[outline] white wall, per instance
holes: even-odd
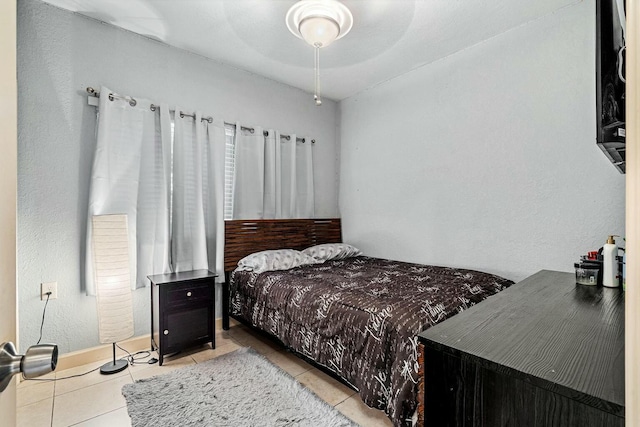
[[[340,102],[341,132],[340,204],[346,241],[361,247],[365,254],[415,262],[479,269],[519,280],[541,269],[571,271],[580,254],[602,247],[608,234],[624,234],[624,176],[618,173],[595,144],[595,0],[586,0],[526,24]]]
[[[43,341],[59,343],[61,353],[98,345],[97,321],[94,298],[85,296],[81,288],[83,245],[90,170],[94,148],[95,109],[87,105],[85,87],[104,85],[115,91],[189,109],[200,109],[204,114],[220,117],[229,122],[241,121],[249,125],[260,125],[315,138],[316,203],[317,217],[337,216],[337,188],[336,103],[326,100],[320,109],[314,105],[310,94],[272,81],[68,12],[34,0],[20,0],[18,7],[19,162],[18,185],[18,264],[20,339],[23,348],[37,341],[43,304],[39,299],[39,284],[44,281],[58,281],[58,299],[49,303]],[[137,336],[149,333],[149,288],[134,291],[135,328]]]

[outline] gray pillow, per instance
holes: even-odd
[[[249,255],[239,261],[237,270],[246,271],[252,271],[255,273],[261,273],[267,271],[285,270],[300,266],[320,263],[314,258],[297,250],[289,249],[281,249],[279,250],[269,250],[257,252]]]
[[[308,255],[321,262],[334,259],[337,260],[361,255],[362,253],[359,249],[351,245],[344,243],[332,243],[328,244],[324,244],[312,246],[303,250],[302,253]]]

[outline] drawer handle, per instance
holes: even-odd
[[[188,296],[186,297],[191,297],[192,293],[191,291],[188,291],[186,295]]]
[[[164,335],[168,335],[169,333],[169,331],[168,330],[164,330]]]

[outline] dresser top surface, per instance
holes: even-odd
[[[161,274],[155,275],[151,275],[146,277],[151,281],[152,284],[159,285],[182,282],[186,281],[206,279],[213,279],[218,276],[205,268],[200,270],[196,270],[174,273]]]
[[[582,393],[619,407],[624,408],[624,295],[621,289],[576,285],[574,274],[543,270],[459,314],[419,334],[420,341],[426,346],[458,356],[470,357],[490,368],[507,368],[546,388]]]

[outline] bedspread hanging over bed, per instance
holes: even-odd
[[[415,410],[418,378],[417,345],[416,334],[506,288],[514,282],[491,274],[474,271],[405,263],[362,256],[291,269],[287,271],[275,271],[258,274],[245,271],[234,271],[231,280],[231,309],[233,314],[241,317],[278,338],[288,347],[329,368],[355,387],[366,404],[385,411],[397,426],[404,426]]]

